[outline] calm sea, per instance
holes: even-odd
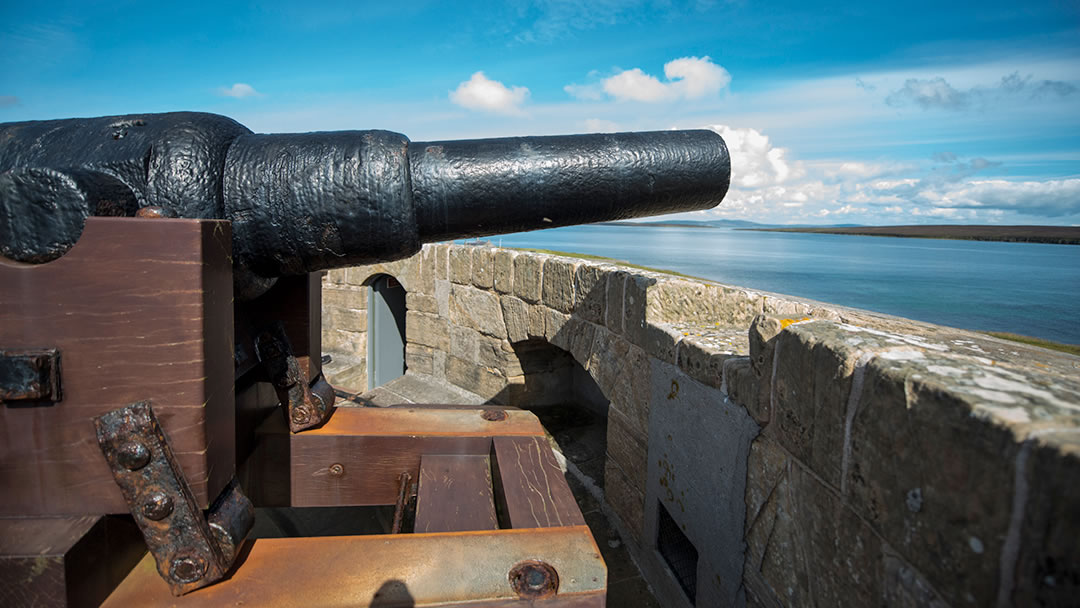
[[[960,328],[1011,332],[1080,345],[1080,246],[742,231],[720,228],[647,227],[591,225],[490,237],[492,243],[510,247],[540,248],[605,256],[647,266],[672,270],[729,284],[886,313]]]

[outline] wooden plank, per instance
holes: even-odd
[[[414,532],[453,532],[475,530],[496,530],[498,526],[493,497],[490,458],[485,455],[434,455],[428,454],[421,457]]]
[[[25,606],[96,606],[108,596],[145,552],[142,535],[130,519],[98,516],[82,516],[63,518],[0,518],[0,606],[10,607]]]
[[[259,539],[249,542],[238,557],[239,565],[227,579],[179,598],[172,597],[165,582],[157,575],[152,558],[142,561],[102,605],[108,608],[171,606],[185,607],[256,606],[270,608],[301,605],[312,608],[350,606],[453,606],[581,608],[603,606],[608,571],[586,526],[547,529],[287,539]],[[509,570],[524,560],[540,560],[552,566],[560,577],[557,596],[544,600],[520,600],[509,585]]]
[[[52,515],[122,513],[128,510],[95,441],[92,417],[139,400],[151,400],[199,505],[206,508],[232,477],[235,463],[233,406],[231,236],[228,222],[210,220],[152,219],[91,217],[79,242],[64,256],[47,264],[27,265],[0,260],[0,344],[4,348],[59,348],[61,355],[63,401],[47,407],[0,407],[0,488],[0,515]]]
[[[421,455],[425,454],[490,455],[491,438],[500,434],[528,437],[543,436],[543,428],[533,414],[525,411],[508,411],[506,420],[490,421],[483,419],[484,409],[450,410],[348,407],[336,409],[325,425],[290,436],[280,415],[272,414],[259,429],[255,451],[240,469],[242,485],[257,506],[362,506],[395,504],[398,491],[398,476],[405,471],[418,480]]]
[[[498,437],[493,440],[495,463],[493,468],[497,502],[503,527],[518,528],[538,528],[583,525],[584,519],[547,440],[542,437]]]

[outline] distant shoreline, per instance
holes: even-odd
[[[990,241],[1080,245],[1080,227],[1054,226],[994,226],[972,225],[910,225],[900,226],[833,227],[823,228],[804,227],[790,228],[734,228],[737,230],[829,234],[910,238],[919,238]]]

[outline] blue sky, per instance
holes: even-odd
[[[722,217],[781,223],[991,223],[1080,224],[1080,5],[1075,2],[979,2],[835,3],[667,2],[523,0],[511,2],[160,3],[4,3],[0,8],[0,121],[182,110],[221,112],[260,132],[383,128],[404,133],[414,140],[675,128],[713,128],[725,136],[733,155],[733,188],[721,207],[689,218]]]

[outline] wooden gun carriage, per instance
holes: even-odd
[[[473,197],[481,182],[446,196],[463,200],[467,222],[437,218],[447,199],[423,209],[420,182],[405,185],[418,228],[404,229],[406,245],[377,247],[327,263],[335,241],[296,234],[288,256],[265,252],[266,227],[244,205],[230,204],[229,174],[225,174],[225,220],[153,192],[118,168],[128,162],[102,146],[71,162],[38,157],[44,122],[0,126],[0,175],[0,247],[0,563],[0,605],[69,606],[292,606],[604,606],[607,570],[536,416],[515,408],[445,406],[335,407],[335,392],[321,375],[319,268],[408,255],[420,242],[548,224],[522,225],[521,211],[506,211],[507,223],[491,224],[502,212],[483,203],[503,194]],[[382,534],[301,538],[247,538],[257,507],[384,506],[393,517]],[[564,223],[711,206],[722,198],[729,174],[726,150],[716,137],[709,152],[682,159],[681,173],[722,171],[722,182],[688,183],[679,198],[666,191],[632,195],[631,206],[603,206],[595,214],[549,212]],[[338,193],[312,211],[320,235],[345,230],[363,214],[340,203]],[[85,131],[103,128],[118,141],[158,117],[87,120],[70,126]],[[435,160],[409,159],[414,181],[425,172],[459,185],[438,163],[450,148],[424,146]],[[27,241],[28,230],[53,217],[65,227],[44,246]],[[135,193],[131,212],[115,213],[117,180]],[[239,181],[255,190],[281,169],[276,165]],[[488,143],[470,153],[504,158],[508,147]],[[46,202],[67,196],[68,205],[36,206],[19,216],[24,201]],[[537,177],[525,158],[512,173]],[[367,214],[379,221],[381,201],[372,199]],[[20,134],[37,133],[34,145],[21,146]],[[266,226],[281,222],[281,204]],[[537,186],[526,178],[517,195]],[[132,160],[145,153],[127,143]],[[24,227],[10,217],[33,217]],[[372,164],[362,153],[353,165]]]

